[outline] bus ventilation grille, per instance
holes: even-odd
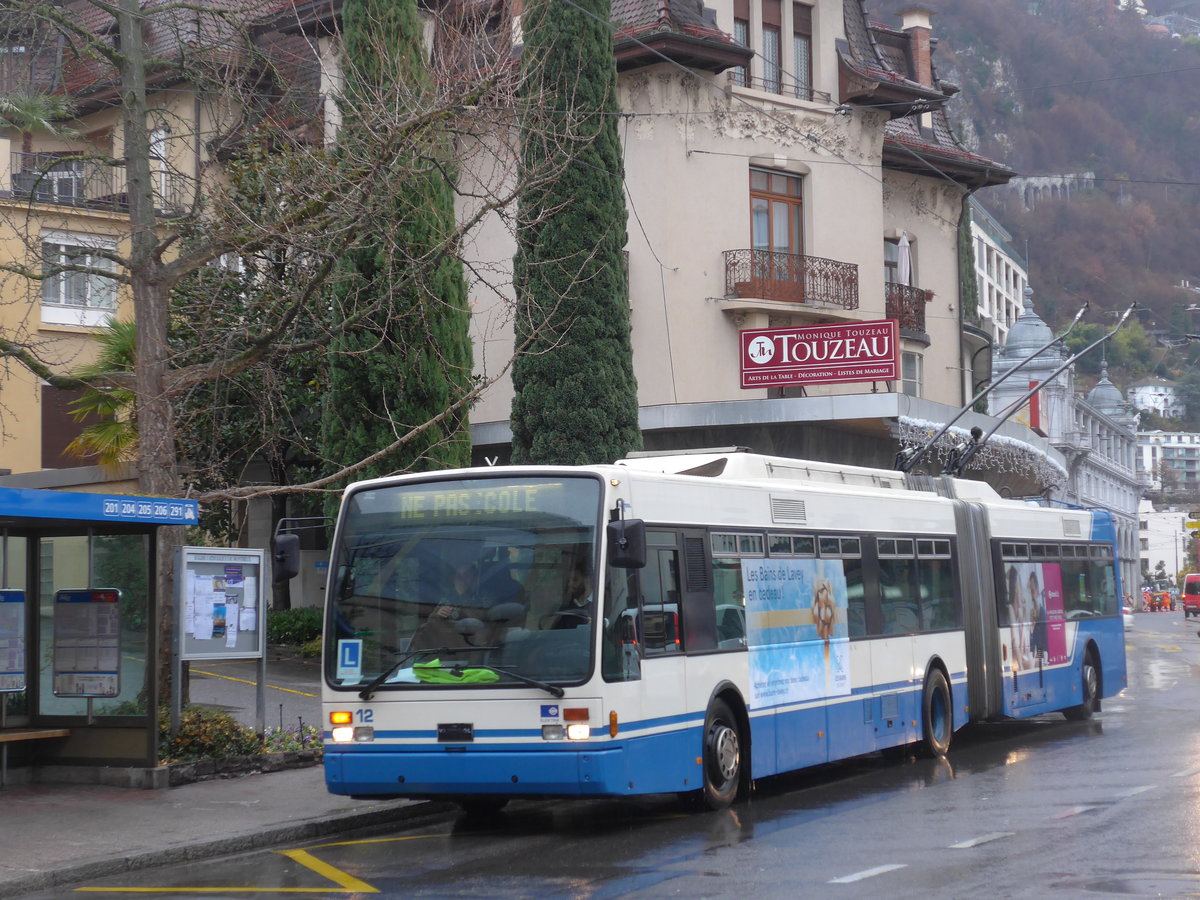
[[[1082,537],[1082,532],[1080,524],[1077,520],[1071,519],[1063,519],[1063,532],[1065,537]]]
[[[779,523],[803,523],[807,522],[805,502],[801,500],[787,498],[771,497],[771,512],[773,521]]]
[[[685,583],[687,591],[701,591],[709,589],[711,585],[710,576],[711,570],[706,558],[704,540],[700,538],[684,537]]]

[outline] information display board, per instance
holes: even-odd
[[[177,607],[182,613],[180,656],[181,660],[261,658],[265,650],[265,614],[263,595],[265,551],[255,549],[182,547],[177,558]]]
[[[53,695],[60,697],[116,697],[120,692],[120,590],[107,588],[56,591],[53,618]]]
[[[26,616],[25,595],[22,590],[0,589],[0,692],[23,691],[26,685],[25,659],[26,653]]]

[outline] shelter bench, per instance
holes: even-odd
[[[8,727],[10,728],[0,728],[0,788],[4,787],[6,781],[8,754],[8,744],[13,743],[44,739],[64,738],[70,735],[70,730],[65,728]]]

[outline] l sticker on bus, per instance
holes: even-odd
[[[540,707],[542,720],[558,721],[560,718],[561,707],[557,704],[545,704]]]
[[[340,639],[338,643],[338,650],[336,676],[339,681],[361,681],[363,639]]]

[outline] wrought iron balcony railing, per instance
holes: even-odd
[[[894,282],[890,282],[885,285],[885,314],[887,319],[896,319],[901,331],[925,333],[925,307],[934,294],[930,291]]]
[[[762,250],[728,250],[724,252],[726,276],[726,297],[749,298],[811,304],[821,303],[848,309],[858,309],[859,302],[857,265],[824,258]]]
[[[10,195],[15,198],[37,202],[120,212],[128,209],[124,168],[79,156],[56,154],[13,152],[11,158]],[[185,200],[185,181],[175,173],[164,170],[153,174],[158,208],[165,210],[178,209]]]

